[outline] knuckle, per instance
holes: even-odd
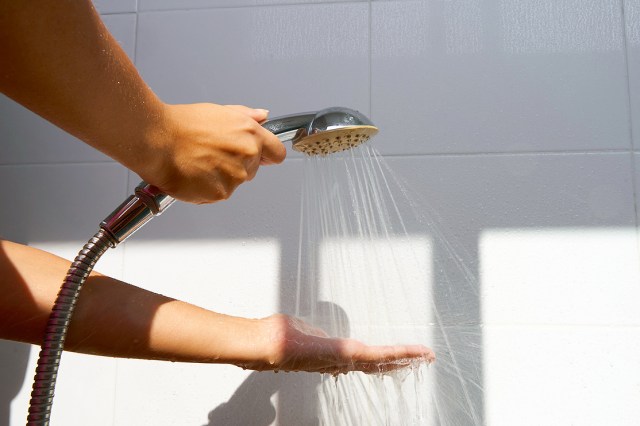
[[[246,181],[249,180],[249,174],[247,170],[245,169],[240,169],[234,177],[234,181],[236,185],[237,185]]]
[[[243,149],[243,153],[245,157],[251,158],[255,158],[261,154],[261,151],[258,146],[257,143],[253,142],[252,143],[248,143],[244,145]]]

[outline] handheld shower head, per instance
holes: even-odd
[[[291,141],[293,149],[309,155],[326,155],[355,147],[366,141],[379,131],[368,118],[357,111],[341,107],[332,107],[317,112],[297,114],[279,117],[263,123],[263,127],[275,134],[283,142]],[[134,194],[127,199],[110,215],[101,223],[101,227],[112,239],[115,244],[122,242],[155,216],[160,214],[170,206],[175,200],[154,186],[141,182],[136,189]]]
[[[348,108],[340,107],[332,107],[313,113],[304,113],[275,118],[264,123],[263,127],[277,135],[282,142],[291,141],[294,150],[310,155],[325,155],[349,149],[364,143],[378,132],[378,128],[365,116],[359,112]]]
[[[39,357],[30,402],[28,419],[29,425],[48,425],[60,359],[69,325],[80,290],[95,264],[108,248],[117,246],[154,217],[166,210],[175,200],[152,185],[141,182],[131,196],[100,224],[100,229],[83,248],[72,265],[62,286],[47,324],[44,342]],[[293,149],[309,155],[324,155],[352,148],[366,141],[378,131],[369,119],[357,111],[346,108],[334,107],[314,113],[297,114],[278,118],[263,123],[263,127],[275,134],[283,142],[292,141]]]

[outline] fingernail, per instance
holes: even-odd
[[[269,110],[265,109],[257,109],[257,111],[259,111],[267,115],[269,114]]]

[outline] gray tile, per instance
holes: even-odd
[[[393,157],[386,160],[394,174],[406,181],[411,192],[425,207],[450,224],[450,229],[462,235],[493,228],[505,229],[633,227],[635,222],[632,180],[630,157],[628,153],[603,153],[599,154],[526,154],[466,156]]]
[[[109,14],[117,13],[136,12],[136,0],[93,0],[94,5],[98,11],[102,14]]]
[[[139,0],[139,10],[143,11],[158,10],[170,10],[174,9],[185,10],[203,8],[230,7],[256,6],[271,5],[293,4],[312,3],[325,3],[329,2],[333,3],[350,1],[352,0]]]
[[[534,2],[483,2],[479,0],[455,0],[450,1],[432,1],[374,2],[372,6],[372,113],[374,121],[381,127],[382,152],[392,154],[478,152],[502,152],[629,149],[627,82],[619,1],[546,0]]]
[[[506,261],[502,269],[493,267],[496,254],[504,247],[516,246],[503,257],[513,256],[527,273],[514,280],[513,286],[534,282],[542,289],[563,277],[568,279],[559,294],[570,295],[578,293],[565,291],[587,270],[594,273],[588,276],[589,289],[564,304],[553,303],[522,318],[527,321],[539,318],[540,311],[548,313],[553,320],[578,323],[598,321],[637,322],[636,309],[627,303],[620,303],[617,309],[605,304],[619,299],[618,295],[636,287],[640,256],[633,240],[635,217],[630,158],[627,153],[614,154],[563,154],[406,157],[395,157],[387,160],[393,176],[390,180],[400,212],[406,215],[405,224],[409,234],[427,234],[433,238],[434,279],[433,290],[444,324],[478,323],[481,318],[483,284],[499,287],[509,273],[510,264]],[[598,309],[594,308],[592,318],[585,320],[584,311],[573,306],[591,306],[591,298],[586,303],[583,296],[597,294],[606,287],[611,289]],[[605,263],[597,258],[599,251],[622,254]],[[548,251],[536,251],[535,242],[543,241],[548,234]],[[523,256],[534,253],[542,266],[535,270],[535,258],[518,258],[518,248]],[[564,274],[541,280],[555,268]],[[508,312],[490,316],[501,322]],[[572,242],[576,248],[563,252],[561,248]],[[516,305],[525,293],[520,291],[512,301]],[[494,299],[490,306],[497,306],[501,299]],[[608,280],[617,282],[615,292]],[[613,315],[606,310],[608,306],[618,314]],[[555,250],[556,255],[550,257],[550,250]]]
[[[2,155],[0,159],[0,164],[58,163],[66,161],[76,162],[83,161],[111,161],[108,157],[95,150],[7,97],[0,95],[0,132],[3,136],[4,143],[1,149]]]
[[[640,0],[624,0],[624,9],[626,25],[626,39],[630,92],[630,96],[632,124],[633,144],[636,151],[640,151]]]
[[[336,105],[343,105],[368,113],[369,97],[368,22],[368,5],[364,3],[349,4],[304,5],[263,8],[213,9],[197,11],[152,12],[140,14],[137,47],[137,64],[143,76],[151,87],[164,101],[172,103],[211,102],[222,104],[240,104],[269,109],[272,116],[315,110]]]
[[[98,230],[98,224],[124,200],[127,170],[117,164],[66,164],[64,165],[36,165],[0,166],[0,181],[5,183],[0,188],[0,198],[5,206],[0,212],[0,235],[11,240],[25,243],[34,242],[54,242],[77,241],[83,244]]]
[[[135,46],[136,20],[136,14],[130,14],[108,15],[101,18],[114,37],[120,44],[129,57],[133,60],[134,56]]]
[[[83,143],[5,96],[0,95],[0,133],[3,137],[3,143],[1,149],[0,164],[58,163],[63,162],[102,161],[111,161],[108,157]],[[135,34],[135,14],[105,16],[104,21],[114,36],[121,44],[129,56],[133,59]]]

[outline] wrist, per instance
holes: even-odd
[[[280,353],[278,333],[275,328],[275,324],[272,317],[258,319],[240,319],[245,322],[243,327],[244,331],[240,336],[243,342],[242,347],[237,348],[238,357],[234,364],[244,369],[248,369],[262,371],[277,369]]]
[[[121,162],[128,168],[139,175],[145,181],[166,191],[168,184],[172,181],[173,169],[173,146],[172,142],[175,138],[177,130],[172,112],[172,106],[157,100],[145,116],[139,128],[138,142],[127,159]]]

